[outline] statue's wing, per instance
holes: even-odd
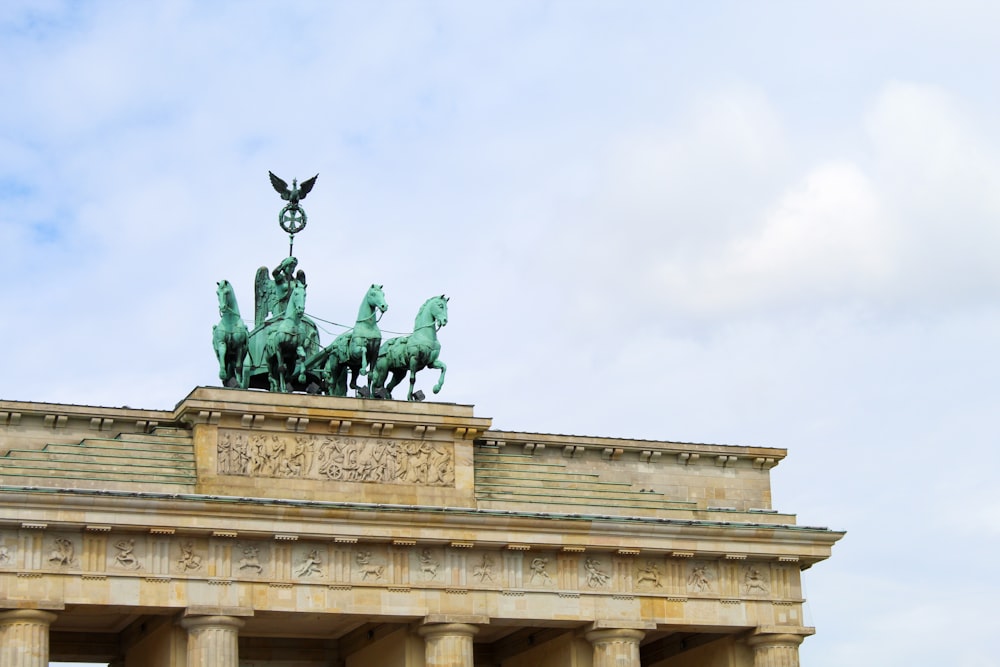
[[[262,266],[257,271],[255,281],[255,328],[260,327],[266,319],[271,307],[274,286],[266,266]]]
[[[270,180],[273,187],[282,197],[282,199],[288,200],[291,194],[287,183],[272,172],[269,171]]]
[[[299,200],[304,199],[308,193],[312,190],[318,177],[318,173],[317,175],[302,182],[299,186]]]

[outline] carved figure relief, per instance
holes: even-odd
[[[586,558],[584,565],[586,573],[586,579],[588,587],[593,588],[603,587],[607,585],[610,579],[610,574],[603,570],[601,562],[595,558]]]
[[[691,567],[691,571],[687,579],[687,587],[690,592],[710,592],[714,589],[712,582],[715,577],[714,573],[708,565],[700,563],[694,563]]]
[[[421,551],[419,558],[420,562],[420,568],[425,580],[432,580],[437,578],[440,563],[434,558],[429,549],[425,548]]]
[[[384,565],[381,565],[372,563],[372,551],[359,551],[356,555],[356,561],[362,581],[366,581],[370,578],[377,580],[381,580],[384,572]]]
[[[439,486],[454,485],[454,458],[451,446],[427,441],[400,441],[389,439],[357,438],[349,437],[254,433],[220,430],[217,448],[217,470],[220,474],[229,475]]]
[[[749,565],[745,570],[743,586],[745,595],[760,594],[765,595],[769,593],[769,584],[767,575],[754,565]]]
[[[54,538],[53,546],[48,559],[49,562],[62,566],[71,566],[76,564],[75,551],[74,545],[69,539],[63,538]]]
[[[473,572],[473,577],[478,579],[482,583],[489,581],[495,583],[494,570],[494,562],[492,557],[487,554],[483,554],[480,564],[474,567]]]
[[[320,566],[322,563],[318,550],[313,549],[306,554],[300,564],[295,569],[293,574],[297,577],[304,578],[316,575],[322,576],[322,570]]]
[[[658,588],[662,588],[661,576],[658,568],[656,562],[652,560],[647,560],[645,567],[641,567],[637,569],[635,580],[637,586],[648,586]]]
[[[114,548],[119,552],[115,555],[113,564],[117,567],[125,569],[138,569],[142,566],[134,554],[135,543],[133,539],[122,539],[115,543]]]
[[[259,548],[253,545],[244,545],[242,549],[242,556],[238,563],[238,571],[249,570],[255,571],[258,575],[262,573],[263,567],[259,559]]]
[[[12,561],[12,555],[9,550],[7,546],[0,546],[0,566],[9,565]]]
[[[189,541],[180,544],[181,555],[177,562],[178,568],[183,572],[199,570],[201,568],[203,560],[202,557],[194,553],[194,544]]]
[[[530,564],[531,573],[530,580],[532,584],[539,583],[550,585],[554,583],[547,571],[548,558],[543,557],[535,557]]]

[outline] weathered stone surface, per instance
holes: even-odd
[[[379,664],[470,665],[474,654],[507,666],[569,664],[584,655],[595,664],[685,665],[696,647],[733,665],[784,664],[797,657],[797,642],[812,630],[803,628],[801,570],[828,557],[841,533],[795,525],[795,516],[771,511],[769,469],[784,457],[784,450],[493,431],[469,406],[377,401],[199,388],[169,412],[0,401],[0,509],[0,599],[7,610],[58,610],[60,627],[52,642],[56,657],[80,657],[83,632],[97,637],[85,658],[175,665],[233,664],[245,647],[261,666],[269,660],[324,665],[316,656],[337,654],[348,665],[372,664],[363,656],[379,656]],[[0,650],[27,642],[40,655],[48,633],[37,628],[33,639],[0,641]],[[675,647],[669,639],[682,630],[694,639]]]

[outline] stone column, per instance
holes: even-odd
[[[765,633],[754,634],[747,638],[748,645],[752,647],[754,652],[754,667],[800,667],[798,649],[804,638],[804,635],[788,633]]]
[[[181,625],[188,631],[187,658],[187,667],[238,667],[238,632],[245,622],[236,617],[219,615],[209,615],[207,616],[192,616],[181,619]]]
[[[4,667],[47,667],[49,662],[49,625],[58,618],[54,613],[37,610],[24,609],[0,612],[0,664]]]
[[[418,632],[425,642],[425,667],[474,667],[473,650],[473,637],[479,631],[477,626],[465,623],[434,623],[420,626]]]
[[[586,633],[586,638],[593,646],[593,667],[640,667],[639,643],[645,635],[643,631],[635,629],[618,629],[610,628],[593,630]]]

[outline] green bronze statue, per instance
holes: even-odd
[[[290,327],[295,326],[295,338],[300,344],[306,359],[320,350],[318,327],[304,312],[306,278],[303,270],[296,270],[298,263],[296,257],[287,257],[272,271],[262,266],[257,270],[255,282],[255,327],[249,334],[247,358],[244,364],[244,377],[240,387],[274,390],[273,385],[281,386],[281,381],[272,371],[268,360],[275,361],[266,348],[271,331],[280,324],[288,335]],[[321,381],[320,374],[305,367],[304,380],[298,380],[302,372],[293,373],[287,370],[283,374],[286,390],[304,389],[303,383],[315,382],[317,387]],[[301,287],[302,314],[297,313],[298,305],[292,303],[297,287]],[[285,356],[285,361],[290,362],[292,358]],[[300,364],[291,363],[293,367]]]
[[[232,285],[226,279],[217,283],[220,322],[213,327],[213,346],[219,365],[219,377],[227,387],[265,389],[276,392],[304,391],[345,397],[350,388],[362,397],[391,398],[391,392],[409,372],[408,400],[423,400],[423,391],[414,391],[416,373],[425,368],[439,368],[440,374],[432,392],[438,393],[444,382],[447,366],[439,359],[440,347],[436,332],[447,323],[447,298],[443,295],[428,299],[419,310],[412,334],[392,339],[383,344],[378,322],[388,309],[382,285],[372,284],[361,301],[355,326],[339,336],[325,348],[321,348],[318,326],[305,312],[306,277],[292,251],[295,235],[306,226],[306,215],[300,203],[314,187],[318,175],[299,183],[294,178],[291,186],[269,171],[271,184],[287,203],[279,214],[279,223],[290,239],[289,255],[270,272],[266,266],[258,268],[255,279],[254,326],[251,332],[243,322]],[[358,377],[367,377],[367,384],[359,386]]]
[[[388,308],[381,285],[372,284],[366,293],[360,305],[355,326],[337,337],[334,342],[307,362],[310,367],[323,367],[323,375],[328,395],[346,396],[348,388],[347,376],[350,371],[350,388],[363,397],[369,397],[371,393],[371,377],[378,356],[381,343],[381,332],[378,326],[378,322],[381,316]],[[357,382],[358,376],[368,376],[368,386],[359,388]]]
[[[425,368],[435,368],[441,371],[437,384],[433,388],[434,394],[438,393],[443,385],[447,368],[445,363],[439,359],[441,346],[437,337],[437,332],[448,321],[447,297],[443,295],[429,298],[419,310],[415,319],[414,330],[411,335],[391,339],[381,346],[371,382],[375,394],[391,398],[391,392],[409,372],[409,387],[407,401],[419,400],[421,393],[414,394],[416,373]],[[386,381],[391,371],[392,377],[387,386]]]
[[[243,368],[248,345],[248,330],[241,317],[234,290],[228,279],[217,283],[217,293],[219,305],[220,322],[213,327],[213,346],[219,362],[219,376],[225,385],[230,387],[243,386],[244,375]]]
[[[273,392],[291,392],[295,383],[302,384],[306,381],[305,352],[306,341],[302,331],[302,321],[305,309],[305,285],[295,281],[287,298],[285,312],[267,330],[264,349],[264,359],[268,367],[269,390]]]
[[[290,242],[289,255],[292,255],[292,247],[294,240],[294,235],[302,231],[307,223],[307,216],[300,204],[301,200],[305,199],[314,186],[319,174],[304,181],[299,185],[294,177],[291,189],[285,181],[269,171],[270,180],[273,187],[288,204],[282,208],[279,214],[279,226],[288,233]]]

